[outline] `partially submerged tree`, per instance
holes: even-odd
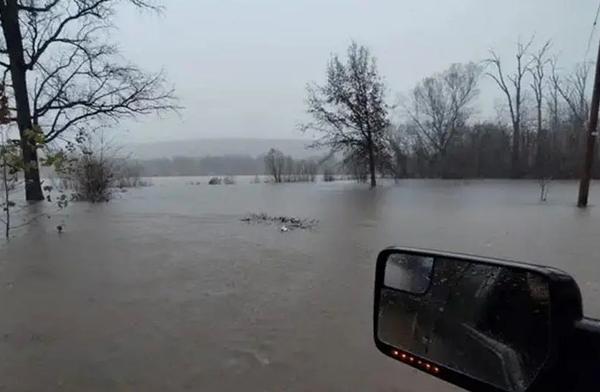
[[[473,63],[466,64],[453,64],[445,72],[426,78],[418,84],[412,92],[410,104],[405,107],[411,121],[414,125],[417,132],[430,151],[432,166],[436,166],[445,155],[450,144],[460,128],[464,126],[472,113],[470,105],[478,93],[477,85],[480,73],[480,67]],[[434,171],[439,175],[440,167],[435,167]]]
[[[302,130],[316,130],[321,136],[314,146],[327,147],[334,151],[342,151],[356,163],[362,164],[367,162],[371,188],[376,186],[376,172],[378,152],[382,146],[389,123],[388,108],[385,102],[385,88],[383,80],[377,69],[375,59],[370,53],[367,47],[352,43],[347,50],[347,58],[343,60],[335,54],[327,66],[327,81],[324,85],[310,84],[307,88],[307,112],[311,115],[313,120],[303,125]]]
[[[540,177],[538,180],[538,184],[540,188],[540,201],[542,202],[546,202],[551,181],[551,178],[544,177]]]
[[[267,174],[273,177],[273,181],[276,183],[281,183],[285,165],[285,155],[281,151],[271,148],[264,158],[265,164],[265,169]]]
[[[43,196],[38,165],[38,145],[59,138],[65,138],[67,131],[86,132],[97,122],[116,121],[123,118],[175,108],[173,92],[165,86],[162,74],[148,74],[121,59],[115,46],[106,42],[113,28],[111,24],[118,3],[128,3],[141,8],[157,8],[148,0],[0,0],[0,22],[3,38],[0,42],[0,63],[6,70],[5,74],[12,89],[14,117],[18,127],[24,166],[26,200],[43,200]]]
[[[502,61],[494,51],[491,51],[491,57],[485,61],[492,67],[491,71],[485,72],[489,77],[494,80],[504,95],[509,111],[512,128],[512,140],[511,167],[512,177],[516,178],[521,176],[521,132],[522,128],[524,91],[523,88],[524,80],[529,71],[532,60],[528,56],[528,52],[533,42],[533,38],[526,43],[518,42],[515,56],[516,64],[514,72],[508,73],[504,70]]]

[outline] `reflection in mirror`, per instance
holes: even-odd
[[[418,255],[396,253],[389,256],[385,268],[385,273],[384,284],[389,288],[405,291],[416,294],[421,294],[426,292],[430,283],[431,273],[433,266],[433,257],[426,257]]]
[[[389,345],[416,355],[511,392],[523,392],[529,387],[546,361],[549,349],[550,303],[548,283],[544,277],[527,270],[447,258],[414,257],[397,253],[388,258],[385,269],[384,286],[380,292],[378,320],[378,338]]]

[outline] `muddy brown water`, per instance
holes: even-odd
[[[372,297],[375,254],[388,245],[425,247],[528,261],[562,268],[576,277],[583,293],[585,313],[600,318],[600,304],[596,300],[600,290],[600,190],[592,189],[592,207],[584,211],[573,207],[578,185],[573,182],[556,182],[551,185],[548,203],[540,203],[537,183],[525,181],[403,181],[371,191],[364,186],[347,182],[285,185],[250,184],[250,178],[238,178],[237,185],[225,186],[190,185],[191,178],[154,179],[152,187],[131,190],[106,205],[71,204],[62,216],[42,220],[16,232],[11,242],[0,242],[0,391],[318,391],[453,391],[458,389],[395,362],[377,352],[372,341]],[[320,219],[317,229],[281,232],[276,225],[246,224],[238,220],[250,211]],[[59,236],[54,226],[64,221],[66,230]]]

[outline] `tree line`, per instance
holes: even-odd
[[[314,146],[325,147],[343,155],[346,168],[369,178],[371,186],[375,186],[377,175],[397,178],[414,177],[459,178],[575,178],[579,173],[585,133],[585,123],[589,114],[590,63],[583,62],[568,72],[559,66],[549,41],[536,47],[532,39],[517,44],[514,57],[510,61],[502,58],[491,50],[489,58],[476,63],[452,64],[446,70],[423,79],[401,100],[392,106],[386,98],[387,88],[377,68],[376,60],[367,47],[352,43],[344,57],[333,55],[327,66],[326,79],[323,84],[311,83],[307,86],[306,106],[311,119],[301,126],[302,131],[313,131],[319,136]],[[474,121],[480,81],[483,77],[491,79],[497,87],[502,103],[497,120]],[[401,121],[391,121],[392,114],[397,114]],[[595,162],[596,174],[599,165]]]
[[[234,175],[255,175],[264,173],[264,163],[262,157],[257,157],[237,155],[227,155],[223,156],[191,157],[177,156],[170,158],[161,158],[141,160],[135,161],[140,168],[142,175],[146,177],[155,176],[185,176]]]
[[[267,175],[271,177],[273,182],[308,182],[315,181],[317,175],[327,171],[336,174],[343,172],[343,166],[332,157],[328,157],[308,159],[296,159],[276,149],[271,149],[264,154],[256,157],[245,155],[234,155],[195,157],[178,156],[171,158],[162,158],[131,161],[132,165],[138,168],[142,177],[161,176],[205,176],[214,175],[218,176],[237,175]]]

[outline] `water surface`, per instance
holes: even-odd
[[[378,353],[372,342],[372,298],[375,254],[388,245],[424,247],[521,260],[558,267],[574,275],[581,285],[586,314],[600,317],[600,304],[595,301],[600,291],[600,254],[599,250],[600,212],[596,206],[583,211],[575,208],[576,182],[553,182],[547,203],[540,203],[537,183],[528,181],[403,181],[373,190],[350,182],[275,185],[251,184],[248,176],[232,186],[207,186],[206,179],[180,178],[153,179],[154,186],[131,190],[104,204],[72,203],[63,215],[42,220],[16,232],[11,242],[0,244],[0,390],[14,391],[197,390],[305,391],[309,390],[452,391],[457,389],[402,365]],[[278,227],[242,223],[239,219],[249,211],[320,219],[317,230],[281,232]],[[599,204],[600,194],[592,188],[592,204]],[[65,223],[65,231],[59,235],[54,226]]]

